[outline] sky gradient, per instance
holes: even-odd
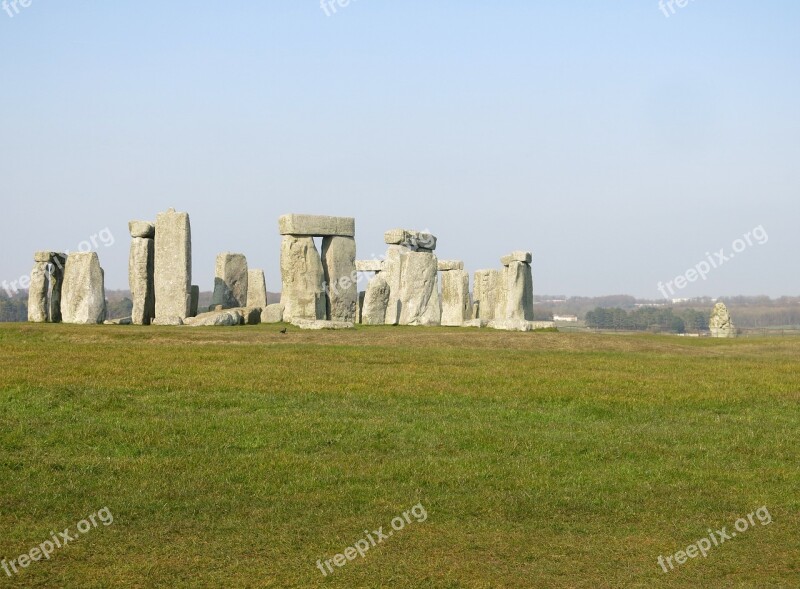
[[[753,243],[699,280],[675,290],[675,296],[800,295],[796,258],[800,250],[800,34],[800,2],[693,0],[667,18],[656,0],[455,2],[355,0],[328,16],[317,1],[165,2],[32,1],[29,7],[0,11],[0,90],[0,186],[4,220],[0,280],[10,282],[30,272],[35,249],[73,250],[107,227],[115,239],[112,246],[96,239],[108,289],[127,288],[128,220],[150,220],[170,206],[191,213],[194,283],[211,290],[217,252],[244,252],[252,268],[265,268],[269,291],[280,290],[278,216],[289,212],[356,216],[359,259],[384,254],[383,231],[396,227],[428,230],[439,237],[438,257],[464,260],[469,271],[499,267],[499,257],[515,249],[533,250],[534,292],[571,295],[627,294],[660,299],[658,284],[673,281],[721,249],[731,254],[734,242],[759,227],[769,240]]]

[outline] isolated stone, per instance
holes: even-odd
[[[284,304],[272,304],[266,306],[262,311],[261,322],[267,324],[281,323],[283,321],[284,309]]]
[[[184,319],[183,324],[190,326],[236,326],[242,324],[242,315],[236,310],[230,309],[219,311],[212,311],[200,314],[195,317],[191,317]]]
[[[517,261],[511,261],[505,272],[507,300],[505,317],[500,317],[505,319],[530,321],[534,320],[533,311],[533,288],[531,267],[528,263]]]
[[[268,305],[267,296],[267,291],[264,271],[260,269],[249,269],[248,275],[247,306],[264,308]]]
[[[100,324],[106,319],[106,306],[104,284],[104,275],[96,252],[69,254],[66,263],[62,293],[62,308],[63,322],[73,324]]]
[[[129,221],[129,231],[132,238],[149,238],[151,239],[155,237],[155,223],[144,221]]]
[[[383,262],[380,260],[357,260],[355,264],[357,272],[381,272],[383,268]]]
[[[167,212],[159,213],[156,220],[156,231],[154,269],[156,317],[164,319],[178,317],[183,319],[189,316],[191,311],[191,232],[189,214],[182,212],[177,212],[170,208]]]
[[[355,219],[350,217],[340,217],[294,214],[289,214],[279,217],[279,231],[281,235],[312,236],[332,236],[355,237]]]
[[[425,326],[440,325],[441,319],[441,312],[438,283],[438,262],[434,253],[411,252],[405,255],[402,260],[400,295],[400,325],[420,325]]]
[[[138,325],[149,325],[155,316],[155,296],[154,273],[155,244],[153,239],[141,237],[132,237],[129,258],[129,284],[133,306],[131,313],[132,323]]]
[[[212,299],[211,308],[220,305],[226,309],[247,306],[249,272],[246,258],[243,254],[224,252],[217,255],[215,270],[215,284]]]
[[[327,315],[327,305],[324,287],[324,274],[321,259],[312,237],[289,235],[284,235],[281,246],[281,269],[282,285],[281,302],[284,306],[284,320],[288,322],[294,319],[325,319]]]
[[[364,294],[364,300],[361,313],[361,323],[367,325],[380,325],[385,324],[386,312],[390,297],[390,288],[384,277],[379,274],[370,281]]]
[[[709,323],[709,327],[711,332],[711,336],[717,338],[736,338],[736,329],[733,323],[729,312],[724,303],[720,302],[714,306]]]
[[[441,324],[445,326],[460,326],[465,321],[469,319],[471,314],[471,309],[469,289],[469,277],[466,271],[462,270],[450,270],[441,273],[442,287],[442,311]]]
[[[327,289],[327,304],[326,317],[332,321],[355,322],[358,296],[357,275],[355,264],[356,254],[356,245],[354,237],[330,236],[322,239],[322,260],[324,276]]]
[[[352,329],[356,326],[351,322],[346,322],[323,320],[294,319],[291,323],[300,329],[309,330],[335,330]]]

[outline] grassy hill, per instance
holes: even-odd
[[[707,340],[653,336],[517,333],[439,328],[363,328],[346,332],[279,332],[281,325],[246,328],[155,328],[4,324],[0,332],[0,558],[13,559],[104,507],[115,517],[112,525],[102,525],[9,578],[0,570],[0,583],[15,587],[343,587],[796,587],[800,572],[800,369],[800,339]],[[738,520],[766,505],[773,523],[756,522],[744,533],[665,573],[657,561]],[[324,576],[316,564],[338,554],[421,503],[426,521],[413,520],[371,549]]]

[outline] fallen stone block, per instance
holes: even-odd
[[[213,311],[200,314],[195,317],[186,318],[183,322],[184,325],[193,326],[237,326],[241,324],[243,319],[242,315],[236,309],[228,309],[221,311]]]
[[[272,304],[267,306],[262,310],[261,321],[262,323],[269,324],[279,323],[283,322],[284,308],[284,304]]]
[[[314,320],[296,319],[290,322],[300,329],[309,330],[334,330],[353,329],[356,325],[351,322],[346,322],[322,320]]]
[[[184,321],[181,317],[173,316],[167,316],[169,317],[154,318],[150,325],[159,326],[179,326],[184,325]]]

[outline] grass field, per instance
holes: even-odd
[[[800,338],[716,340],[660,336],[516,333],[438,328],[365,328],[349,332],[278,332],[279,326],[236,328],[152,328],[9,324],[0,326],[0,555],[13,560],[104,507],[114,517],[10,577],[0,568],[0,587],[406,587],[410,588],[579,587],[800,587]],[[755,520],[748,530],[665,573],[656,560],[673,554],[748,515],[765,505],[773,523]],[[410,518],[393,535],[324,577],[316,563],[337,555],[421,503],[428,518]]]

